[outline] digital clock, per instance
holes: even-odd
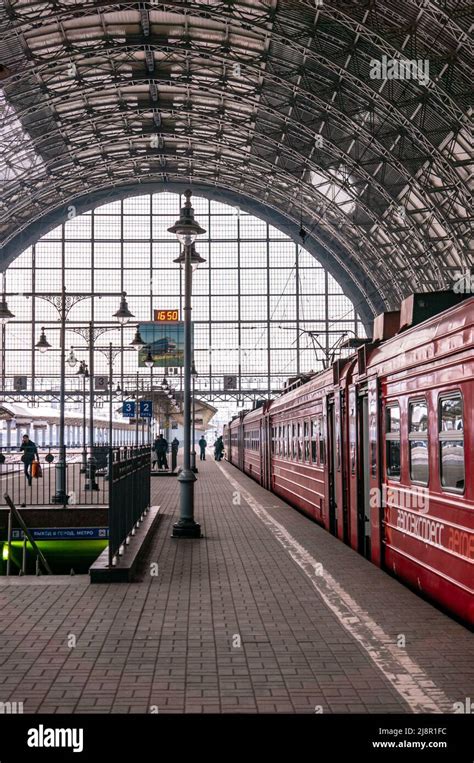
[[[179,321],[179,310],[154,310],[154,321],[159,322],[175,322]]]

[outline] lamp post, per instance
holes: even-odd
[[[35,293],[35,296],[44,299],[54,305],[60,316],[60,406],[59,439],[59,456],[56,468],[56,491],[52,499],[52,503],[67,505],[68,497],[66,490],[66,456],[64,436],[65,432],[65,388],[66,362],[73,368],[78,362],[72,349],[66,361],[65,339],[66,335],[66,319],[71,309],[77,302],[90,298],[91,294],[79,293],[67,293],[63,282],[61,293],[55,294],[45,294]],[[89,444],[90,452],[88,460],[88,481],[85,486],[85,490],[98,490],[98,485],[95,479],[96,464],[94,454],[93,411],[94,377],[94,343],[96,336],[107,330],[99,328],[95,332],[91,321],[89,328],[90,409]],[[133,315],[128,308],[125,292],[121,292],[121,298],[119,310],[113,315],[122,325],[126,324]],[[40,339],[35,348],[43,352],[52,347],[46,339],[44,327],[42,326]],[[102,296],[116,296],[113,294],[107,293]],[[78,329],[71,329],[78,333],[82,332]]]
[[[150,395],[153,407],[153,373],[154,361],[153,357],[151,353],[151,349],[149,349],[147,356],[145,360],[145,365],[150,371]],[[148,444],[151,445],[151,413],[148,422]]]
[[[80,471],[82,474],[86,473],[87,465],[86,435],[86,381],[89,377],[89,371],[87,365],[84,361],[81,361],[79,369],[77,373],[82,377],[83,383],[83,440],[82,465]]]
[[[193,358],[191,371],[192,383],[192,433],[191,440],[192,438],[191,460],[191,468],[194,473],[198,473],[198,469],[196,466],[195,436],[195,417],[196,413],[195,398],[195,384],[196,378],[198,374],[195,367],[194,359]]]
[[[178,239],[183,246],[183,252],[175,261],[184,267],[185,292],[184,305],[184,393],[183,406],[184,428],[183,459],[183,468],[178,477],[180,485],[180,517],[178,522],[173,525],[172,537],[179,538],[201,538],[201,530],[200,525],[194,521],[194,484],[196,477],[191,468],[190,457],[191,423],[191,365],[192,359],[191,336],[191,307],[192,285],[192,269],[205,260],[194,250],[194,243],[197,236],[206,232],[195,220],[191,200],[192,192],[188,189],[185,193],[186,202],[175,225],[167,229],[171,233],[175,233]]]

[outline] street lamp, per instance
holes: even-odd
[[[195,437],[195,414],[196,410],[195,405],[195,382],[198,375],[195,365],[194,359],[193,358],[191,371],[192,383],[192,434],[191,441],[192,439],[191,460],[191,468],[194,473],[198,472],[196,465]]]
[[[130,312],[126,298],[126,292],[124,291],[121,295],[121,300],[119,310],[112,316],[116,318],[122,326],[128,323],[130,319],[135,316]]]
[[[71,347],[69,355],[67,359],[68,364],[71,368],[76,366],[78,361],[74,353],[74,351],[72,347]]]
[[[152,369],[154,365],[154,360],[152,354],[151,356],[151,351],[148,351],[148,353],[144,362],[146,367],[150,369]]]
[[[47,340],[45,333],[45,328],[41,326],[41,332],[39,341],[36,343],[35,348],[39,350],[40,352],[45,353],[48,349],[52,348],[50,344]]]
[[[3,295],[0,301],[0,323],[5,325],[7,323],[14,317],[15,317],[13,313],[9,310],[7,302],[5,292],[5,288],[6,280],[5,271],[2,274],[2,285]]]
[[[183,411],[184,425],[183,468],[178,477],[180,485],[180,517],[178,522],[173,525],[172,537],[181,538],[201,538],[201,530],[200,525],[194,521],[194,484],[196,477],[191,468],[190,454],[191,436],[191,363],[192,359],[191,340],[191,311],[192,277],[193,265],[197,267],[204,259],[198,255],[193,246],[197,236],[206,232],[194,219],[194,210],[191,204],[192,191],[188,190],[184,193],[186,201],[179,218],[174,225],[167,230],[171,233],[175,233],[178,239],[183,246],[183,252],[175,261],[184,267],[184,377],[184,390]]]
[[[140,351],[145,346],[145,342],[143,340],[139,331],[138,327],[137,326],[136,332],[134,338],[130,344],[130,346],[134,348],[138,351]]]

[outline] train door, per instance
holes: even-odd
[[[358,526],[358,448],[357,443],[358,439],[357,400],[357,391],[355,385],[350,385],[348,399],[349,399],[347,419],[348,423],[347,430],[348,454],[347,468],[348,482],[349,488],[348,493],[349,515],[349,539],[348,541],[352,548],[358,550],[358,539],[359,535]]]
[[[261,429],[260,436],[260,441],[261,445],[260,450],[260,465],[261,485],[267,489],[271,488],[269,477],[270,462],[272,443],[272,432],[270,426],[270,421],[269,416],[262,416],[260,424]]]
[[[337,461],[337,453],[336,444],[337,440],[336,433],[336,421],[334,407],[334,398],[327,398],[327,423],[328,445],[328,465],[329,495],[329,530],[333,535],[337,535],[337,508],[336,485]]]
[[[371,535],[370,512],[370,463],[369,440],[369,412],[368,395],[367,387],[359,388],[358,401],[358,445],[359,465],[358,494],[357,501],[358,509],[357,513],[358,519],[358,551],[367,558],[370,559],[371,555],[370,540]]]
[[[239,470],[243,471],[244,467],[244,431],[243,416],[242,411],[240,415],[240,420],[238,430],[238,466]]]
[[[346,449],[347,443],[347,412],[346,399],[347,389],[344,383],[340,389],[336,389],[334,397],[336,465],[335,469],[336,491],[337,521],[338,537],[346,543],[349,541],[349,516],[348,483]]]
[[[369,435],[369,490],[371,495],[377,496],[377,501],[371,501],[372,506],[369,507],[370,517],[370,557],[372,562],[380,566],[383,562],[383,546],[382,539],[383,517],[383,504],[381,488],[381,462],[380,453],[381,397],[380,382],[376,376],[368,379],[368,413]]]

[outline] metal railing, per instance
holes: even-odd
[[[42,564],[46,572],[51,575],[52,573],[47,561],[39,548],[8,493],[4,493],[4,498],[9,508],[8,522],[7,541],[8,553],[6,571],[8,577],[11,573],[12,545],[13,519],[15,519],[23,532],[22,560],[21,567],[19,571],[19,575],[26,575],[27,542],[29,542],[36,556],[36,574],[40,575],[40,564]]]
[[[19,448],[2,448],[0,452],[0,490],[10,495],[15,504],[22,507],[54,505],[53,497],[56,492],[56,470],[59,458],[58,447],[39,448],[39,454],[42,476],[28,478]],[[90,478],[85,463],[83,448],[70,446],[66,450],[66,492],[68,499],[65,505],[72,506],[78,504],[83,505],[106,506],[108,502],[108,483],[107,483],[109,448],[105,446],[94,447],[94,490],[89,489]],[[31,465],[27,473],[31,476]],[[112,451],[119,451],[117,447]]]
[[[109,466],[109,567],[115,566],[118,556],[120,556],[149,508],[150,502],[150,483],[151,453],[149,445],[144,447],[130,447],[115,449],[110,449]]]

